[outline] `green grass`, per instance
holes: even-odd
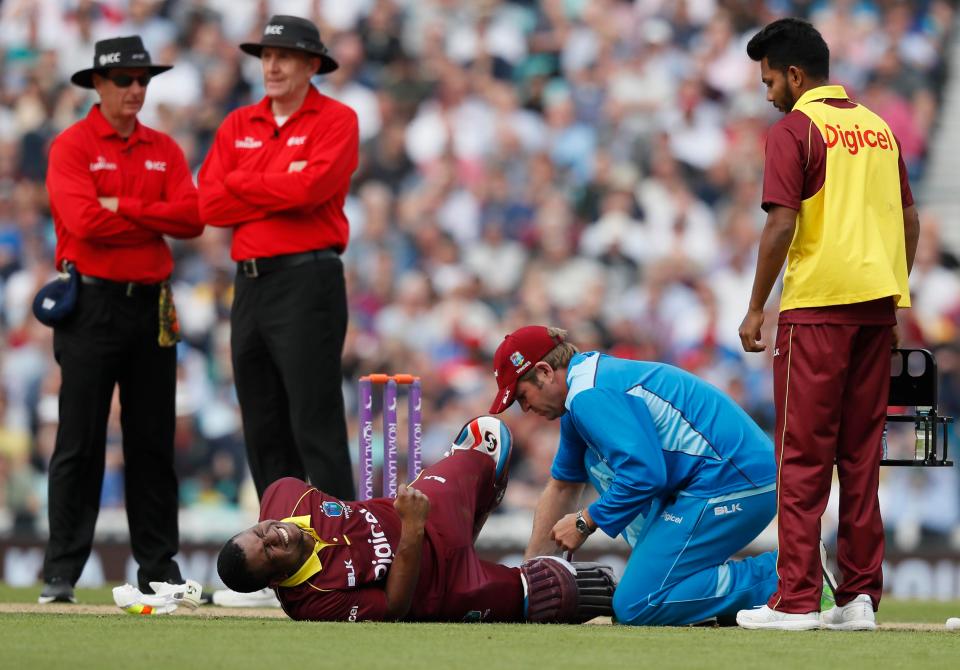
[[[0,582],[0,603],[36,603],[41,590],[41,586],[22,588],[10,587]],[[112,587],[94,588],[77,588],[75,593],[79,603],[90,605],[99,605],[114,604],[111,591]]]
[[[755,632],[733,629],[633,628],[617,626],[551,626],[418,624],[322,624],[273,619],[174,617],[133,617],[120,614],[104,616],[76,614],[0,614],[0,668],[171,668],[296,670],[307,667],[352,670],[391,668],[442,670],[454,669],[545,668],[563,670],[614,668],[680,668],[791,669],[816,670],[847,665],[868,670],[883,668],[960,668],[960,632],[946,632],[942,626],[948,616],[960,616],[960,603],[884,601],[880,621],[930,623],[941,626],[937,631],[885,631],[873,634],[819,631],[803,633]],[[0,602],[35,602],[39,589],[0,588]],[[109,589],[78,591],[85,604],[111,603]]]

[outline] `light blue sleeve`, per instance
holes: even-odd
[[[614,473],[614,478],[610,486],[589,509],[590,517],[608,536],[615,537],[641,513],[647,512],[652,501],[667,486],[666,467],[657,433],[651,416],[644,402],[619,391],[593,388],[579,393],[572,401],[568,415],[582,439],[595,447]]]
[[[551,469],[551,477],[557,480],[571,482],[588,482],[588,475],[585,464],[585,453],[587,446],[579,435],[572,423],[571,415],[568,411],[561,417],[560,424],[561,428],[558,448]]]

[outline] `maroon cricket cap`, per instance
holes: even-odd
[[[494,373],[498,386],[498,393],[489,411],[493,414],[498,414],[506,410],[515,400],[517,381],[530,369],[558,345],[563,342],[563,338],[551,336],[545,326],[524,326],[507,335],[494,353]]]

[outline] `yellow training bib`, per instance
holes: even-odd
[[[895,295],[898,307],[910,307],[899,171],[899,149],[887,124],[878,116],[861,105],[842,109],[825,103],[823,99],[848,99],[842,86],[822,86],[806,92],[793,108],[809,117],[820,133],[826,145],[826,173],[823,188],[801,203],[794,237],[789,250],[780,310],[851,304]]]

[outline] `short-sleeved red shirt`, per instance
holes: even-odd
[[[494,495],[494,461],[479,451],[459,451],[424,470],[413,486],[426,495],[432,504],[426,525],[419,575],[407,620],[460,621],[465,619],[489,621],[523,621],[523,590],[519,570],[479,559],[473,544],[476,521],[490,509]],[[261,520],[310,515],[310,525],[326,545],[317,554],[323,568],[300,585],[275,588],[285,612],[293,619],[355,621],[385,619],[386,609],[385,585],[399,540],[402,524],[391,499],[375,499],[363,502],[347,502],[334,499],[298,479],[286,478],[273,483],[265,492],[261,504]]]
[[[278,589],[278,595],[286,612],[294,619],[310,618],[339,620],[382,619],[386,608],[384,584],[400,535],[400,520],[389,500],[377,499],[361,503],[339,501],[296,478],[285,478],[275,482],[265,491],[261,504],[260,520],[309,515],[311,526],[328,546],[321,550],[319,556],[323,569],[301,585]],[[324,598],[313,597],[324,591]]]
[[[826,175],[826,143],[813,121],[800,111],[794,110],[769,129],[766,143],[762,205],[765,211],[775,204],[796,210],[800,210],[801,202],[815,195],[823,186]],[[906,208],[914,204],[904,162],[901,154],[899,161],[902,206]],[[825,103],[841,108],[854,107],[855,103],[841,99],[832,99]]]
[[[802,201],[814,196],[823,186],[826,178],[826,142],[813,121],[800,111],[794,110],[769,129],[766,142],[762,208],[768,212],[771,206],[782,206],[799,211]],[[823,323],[877,325],[891,325],[896,323],[895,306],[891,300],[886,298],[857,304],[786,310],[780,314],[779,323]],[[900,154],[899,163],[902,208],[912,206],[914,202],[904,162]],[[831,99],[824,102],[839,108],[852,108],[856,103],[843,99]]]

